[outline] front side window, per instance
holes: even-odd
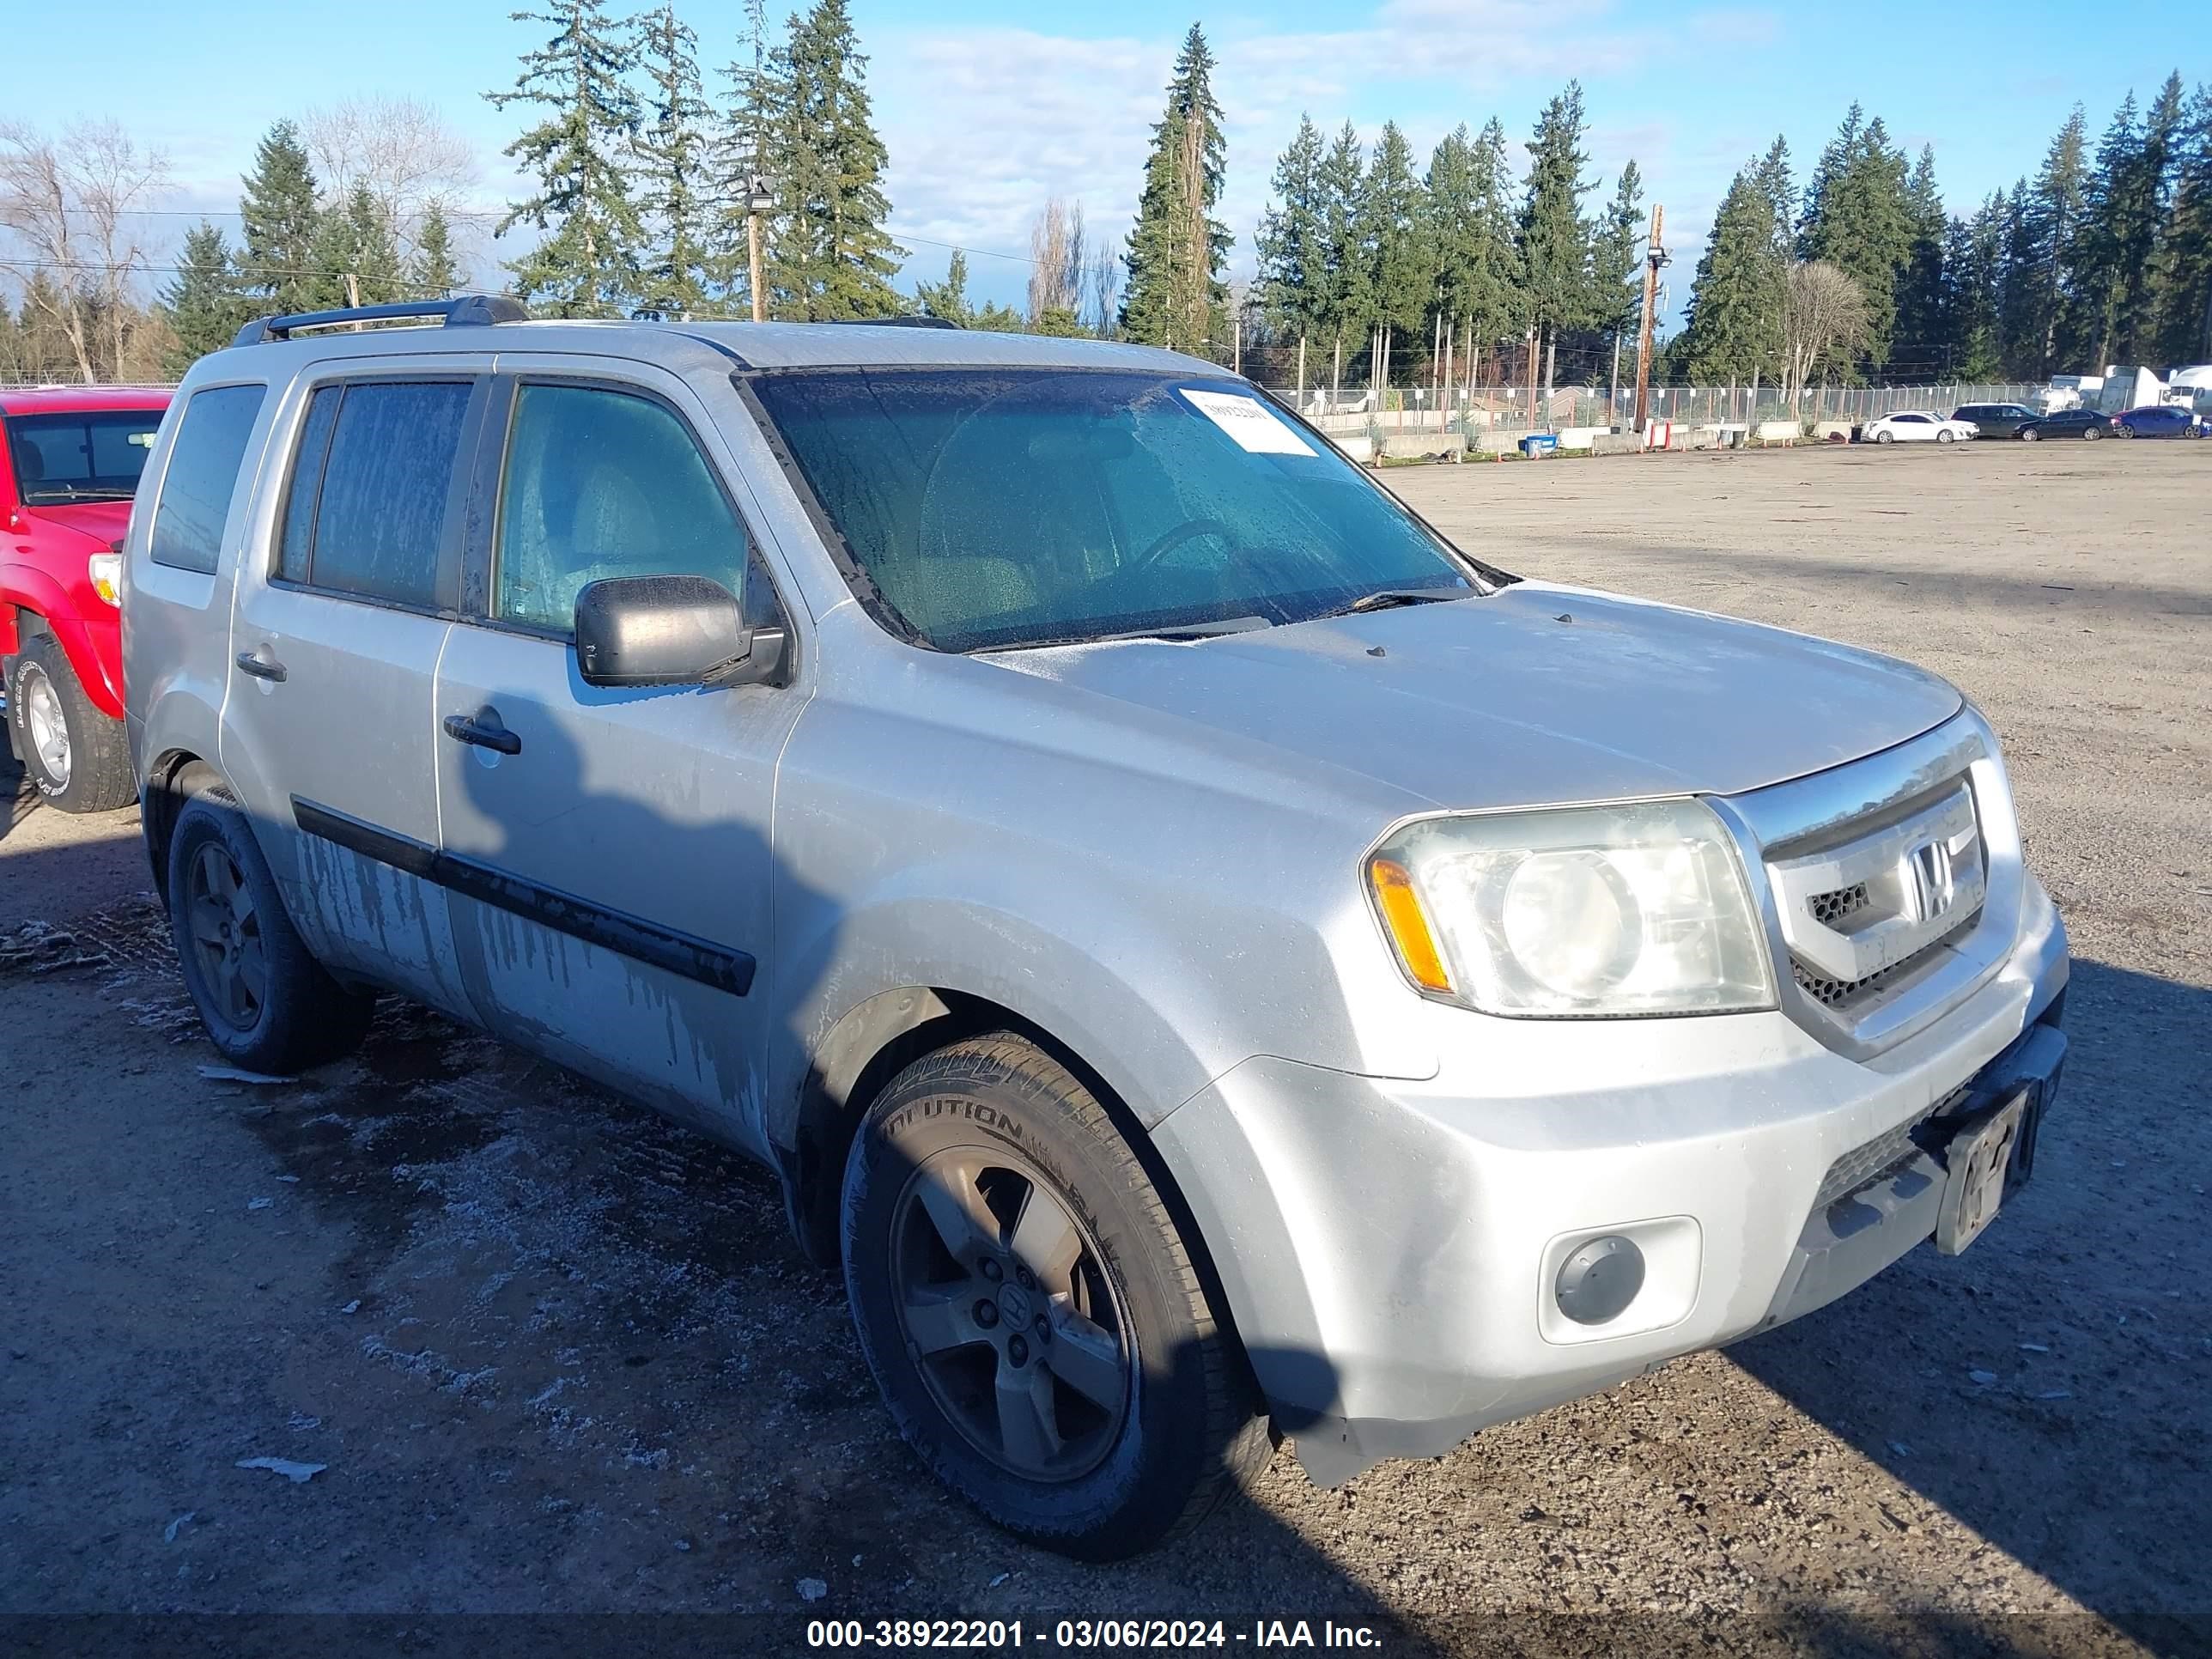
[[[319,388],[309,404],[288,491],[279,552],[279,575],[322,589],[425,609],[436,609],[443,529],[471,386],[466,381],[408,382],[366,381]]]
[[[195,393],[187,404],[179,427],[159,492],[149,539],[149,556],[155,563],[206,574],[216,570],[223,532],[246,447],[261,410],[266,388],[258,384],[209,388]]]
[[[1060,642],[1224,623],[1280,625],[1328,615],[1381,592],[1413,589],[1447,596],[1479,592],[1472,569],[1328,444],[1299,428],[1239,382],[1129,372],[1037,368],[802,372],[763,375],[753,384],[763,405],[874,589],[929,645],[954,652]]]
[[[61,506],[85,501],[127,501],[132,499],[163,413],[157,409],[9,416],[5,429],[20,500],[30,507]]]
[[[655,400],[626,392],[571,385],[526,383],[518,389],[503,484],[495,561],[494,611],[498,619],[564,633],[572,630],[576,596],[589,581],[614,577],[679,574],[708,577],[742,597],[748,562],[746,534],[689,431],[675,415]]]

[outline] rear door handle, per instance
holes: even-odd
[[[520,736],[502,726],[483,724],[474,719],[457,714],[445,717],[442,727],[448,737],[463,744],[483,747],[504,755],[518,755],[522,746]]]
[[[271,682],[283,682],[287,677],[287,671],[283,665],[261,650],[240,653],[235,659],[238,669],[250,676]]]

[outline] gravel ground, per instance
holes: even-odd
[[[0,1046],[12,1083],[0,1144],[0,1613],[404,1614],[319,1627],[317,1645],[606,1648],[795,1651],[810,1618],[1022,1617],[1031,1637],[1063,1616],[1223,1619],[1228,1648],[1262,1646],[1267,1620],[1367,1626],[1390,1651],[2184,1653],[2212,1650],[2204,1524],[2211,1511],[2206,1042],[2212,1038],[2212,557],[2202,538],[2212,445],[1985,445],[1944,453],[1825,451],[1406,470],[1389,482],[1464,544],[1514,568],[1779,623],[1912,657],[1955,678],[2003,732],[2033,857],[2074,931],[2073,1056],[2031,1189],[1967,1256],[1918,1252],[1857,1294],[1790,1328],[1484,1435],[1440,1461],[1385,1465],[1338,1492],[1311,1489],[1288,1454],[1192,1540],[1137,1564],[1085,1570],[1010,1543],[940,1492],[893,1437],[851,1336],[838,1284],[797,1257],[769,1182],[749,1166],[552,1068],[392,1003],[361,1058],[280,1087],[211,1079],[138,862],[130,814],[73,823],[18,801],[1,843]],[[62,1649],[173,1640],[179,1626],[9,1626]],[[224,1626],[227,1651],[300,1650],[297,1626]],[[574,1614],[742,1614],[731,1624],[578,1623]],[[302,1484],[239,1462],[263,1456],[327,1466]]]

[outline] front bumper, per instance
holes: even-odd
[[[1334,1486],[1385,1457],[1440,1455],[1480,1429],[1604,1389],[1684,1353],[1732,1341],[1812,1310],[1860,1284],[1934,1233],[1943,1192],[1941,1146],[1948,1123],[2023,1083],[2054,1085],[2065,1046],[2057,1019],[2067,975],[2066,936],[2047,896],[2028,880],[2017,945],[2000,971],[1933,1025],[1869,1061],[1845,1058],[1778,1014],[1587,1024],[1483,1022],[1493,1040],[1422,1082],[1364,1078],[1266,1057],[1248,1060],[1154,1126],[1153,1138],[1192,1209],[1263,1392],[1314,1480]],[[1615,1319],[1585,1327],[1561,1316],[1552,1291],[1562,1262],[1584,1241],[1616,1234],[1636,1240],[1649,1267],[1643,1290]]]

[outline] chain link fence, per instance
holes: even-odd
[[[1425,387],[1333,391],[1310,387],[1271,387],[1276,395],[1331,434],[1375,437],[1431,432],[1466,437],[1633,425],[1634,389],[1560,387],[1535,396],[1532,422],[1530,390],[1525,386]],[[1816,386],[1791,401],[1777,386],[1651,387],[1650,418],[1684,427],[1745,426],[1775,421],[1864,422],[1896,411],[1925,410],[1946,415],[1967,404],[2016,404],[2036,409],[2044,387],[2036,385],[1953,383],[1916,386]]]

